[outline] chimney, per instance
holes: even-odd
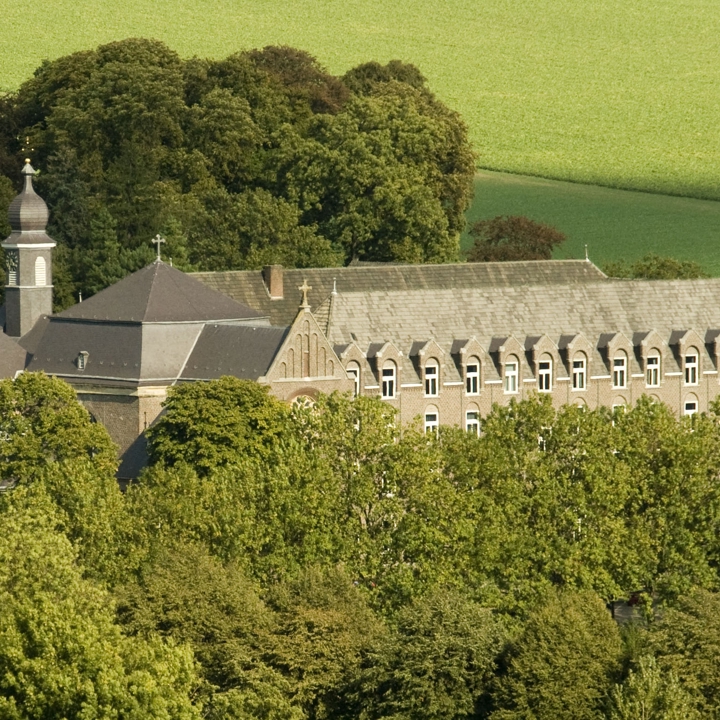
[[[264,267],[262,271],[263,279],[271,299],[272,300],[284,299],[283,282],[283,265],[270,265]]]

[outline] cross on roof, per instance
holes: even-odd
[[[303,293],[301,305],[302,308],[308,309],[310,306],[308,302],[307,295],[308,291],[312,289],[312,286],[309,286],[306,279],[304,277],[303,285],[297,288]]]
[[[158,234],[153,238],[152,242],[157,245],[157,261],[160,262],[161,260],[161,244],[163,244],[167,241]]]

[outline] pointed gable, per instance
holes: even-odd
[[[58,314],[60,318],[120,322],[143,322],[147,323],[200,322],[238,320],[263,320],[262,314],[210,288],[188,275],[162,262],[156,261],[86,300]]]

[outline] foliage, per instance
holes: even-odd
[[[103,426],[93,423],[88,412],[77,400],[74,390],[64,382],[40,373],[23,373],[13,380],[7,379],[0,381],[0,478],[14,478],[22,482],[29,481],[50,464],[78,458],[88,458],[98,472],[114,472],[117,464],[116,449]]]
[[[506,669],[499,679],[494,701],[498,708],[491,715],[492,720],[510,720],[516,718],[534,718],[538,720],[576,720],[601,718],[610,682],[618,671],[621,648],[620,633],[601,600],[591,593],[566,593],[553,594],[546,603],[532,612],[519,637],[512,643],[505,659]]]
[[[465,210],[470,200],[474,159],[461,118],[434,97],[411,65],[395,72],[390,82],[376,83],[371,91],[357,95],[306,52],[284,46],[244,52],[219,60],[182,59],[158,40],[129,39],[48,61],[17,92],[0,103],[0,170],[15,179],[24,137],[32,138],[35,164],[43,169],[37,183],[51,210],[50,233],[60,244],[57,304],[66,304],[81,290],[86,297],[149,262],[153,255],[149,240],[160,232],[167,241],[163,251],[181,268],[205,270],[258,268],[267,262],[295,266],[338,265],[353,259],[443,262],[456,259]]]
[[[631,671],[622,685],[616,685],[611,696],[608,720],[699,720],[700,716],[695,707],[695,703],[673,673],[663,673],[652,656],[647,656],[640,659],[637,670]]]
[[[479,262],[523,260],[550,260],[554,249],[566,240],[565,235],[553,227],[533,221],[523,216],[499,216],[489,220],[482,220],[477,222],[470,228],[469,233],[475,240],[467,255],[468,262]]]
[[[475,604],[455,591],[438,590],[404,608],[399,614],[396,629],[366,661],[353,693],[353,716],[365,720],[391,717],[400,720],[475,718],[482,697],[487,691],[495,670],[496,661],[502,646],[503,631],[490,611]]]
[[[52,529],[52,518],[31,509],[3,512],[4,541],[0,550],[0,599],[3,609],[0,619],[0,715],[14,719],[54,717],[77,718],[93,717],[142,718],[200,718],[200,712],[190,704],[190,696],[196,681],[192,657],[188,649],[163,643],[156,638],[142,640],[125,638],[113,621],[113,607],[107,595],[91,581],[83,579],[69,541]]]
[[[699,263],[692,261],[680,261],[670,257],[664,257],[651,253],[632,263],[624,261],[610,262],[603,266],[603,271],[611,277],[657,280],[694,279],[708,277]]]
[[[664,671],[674,674],[686,690],[699,700],[698,706],[702,717],[716,717],[720,709],[720,596],[706,590],[697,589],[688,595],[680,598],[675,607],[667,609],[659,620],[650,627],[650,646],[656,655],[658,666]]]
[[[164,403],[165,411],[158,422],[147,431],[150,462],[173,465],[183,462],[193,465],[199,473],[206,474],[210,469],[233,463],[243,456],[267,457],[282,432],[287,414],[286,406],[270,395],[268,386],[261,386],[254,382],[225,376],[212,383],[190,383],[170,388],[167,399]]]

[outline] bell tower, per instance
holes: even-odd
[[[8,214],[12,232],[2,243],[6,258],[6,277],[5,294],[6,322],[5,333],[12,337],[22,337],[32,328],[40,317],[52,313],[52,249],[56,244],[45,232],[49,214],[46,204],[34,191],[32,179],[35,173],[28,158],[22,170],[23,189],[10,205]]]

